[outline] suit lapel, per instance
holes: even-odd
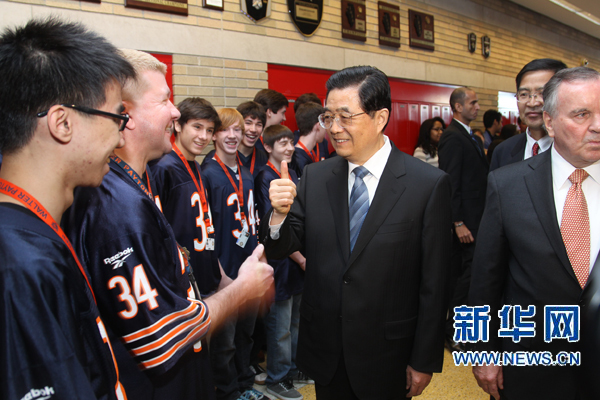
[[[526,137],[527,133],[523,133],[519,139],[511,150],[511,161],[515,162],[523,160],[525,148],[526,147],[527,139]]]
[[[534,170],[524,176],[525,181],[534,207],[545,232],[560,261],[573,279],[577,282],[577,280],[567,254],[556,217],[556,209],[555,205],[552,185],[551,162],[551,152],[547,151],[529,159],[528,164]]]
[[[465,129],[460,123],[453,119],[451,123],[453,125],[464,135],[465,135],[467,139],[475,149],[477,153],[479,156],[480,160],[484,162],[486,166],[488,165],[483,149],[480,148],[478,144],[472,137],[470,134],[470,132]]]
[[[344,158],[339,157],[338,163],[332,170],[332,175],[327,183],[327,189],[330,206],[335,223],[335,227],[340,248],[345,262],[347,261],[350,253],[349,224],[348,189],[348,163]]]
[[[404,162],[400,151],[392,144],[392,150],[377,187],[375,195],[371,204],[351,255],[347,264],[346,269],[352,264],[364,249],[373,237],[403,193],[406,187],[402,182],[401,177],[406,174]]]

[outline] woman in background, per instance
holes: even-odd
[[[435,117],[424,121],[420,128],[418,140],[413,156],[438,168],[438,148],[437,150],[438,143],[443,132],[446,127],[444,121],[439,117]]]

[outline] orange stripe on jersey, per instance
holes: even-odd
[[[193,319],[187,321],[175,327],[167,333],[156,340],[143,346],[136,348],[132,349],[130,353],[135,356],[139,356],[158,349],[163,346],[175,337],[189,330],[193,327],[199,324],[204,318],[206,314],[206,309],[202,307],[202,312],[197,316]]]
[[[191,303],[188,307],[184,309],[170,314],[162,318],[158,321],[152,325],[148,327],[138,331],[122,337],[126,344],[146,337],[156,333],[157,332],[168,324],[183,318],[185,318],[192,314],[196,313],[198,306],[196,303]]]
[[[142,370],[147,369],[153,368],[158,366],[169,360],[178,350],[187,345],[191,342],[198,340],[202,336],[202,332],[207,330],[209,325],[211,321],[209,315],[205,322],[194,329],[183,339],[170,348],[170,350],[159,356],[139,364],[138,365]]]

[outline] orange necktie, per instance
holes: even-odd
[[[567,253],[573,269],[580,285],[583,289],[587,281],[589,273],[590,253],[590,229],[588,209],[586,200],[582,188],[582,183],[589,175],[584,169],[577,169],[568,177],[572,184],[569,189],[563,211],[561,225],[560,229]]]

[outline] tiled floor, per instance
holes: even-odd
[[[446,349],[445,354],[443,374],[434,374],[432,381],[422,395],[414,398],[416,400],[460,400],[464,399],[473,400],[488,400],[489,396],[484,393],[478,386],[471,372],[471,367],[466,367],[462,366],[458,367],[454,365],[451,354]],[[314,388],[314,385],[304,385],[299,388],[299,392],[303,395],[305,400],[316,400]],[[255,385],[255,388],[263,392],[267,391],[265,386]],[[265,393],[271,400],[276,398]]]

